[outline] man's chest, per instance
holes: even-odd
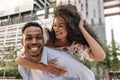
[[[41,70],[39,70],[31,69],[31,73],[33,80],[43,80],[43,75]]]

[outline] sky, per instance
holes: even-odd
[[[20,2],[23,0],[19,0],[19,3],[18,0],[0,0],[0,10],[5,10],[13,8],[17,5],[19,5],[23,2]]]
[[[105,17],[105,22],[106,36],[107,42],[110,43],[111,41],[111,29],[115,30],[114,31],[114,38],[116,42],[120,44],[120,15],[115,15],[117,16]],[[16,6],[20,6],[24,3],[31,1],[29,0],[24,0],[26,1],[22,0],[0,0],[0,11],[3,10],[12,10],[12,8],[14,8]],[[108,10],[107,12],[109,12]]]

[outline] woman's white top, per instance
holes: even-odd
[[[82,61],[86,60],[93,61],[93,59],[89,57],[90,48],[86,46],[81,44],[76,44],[74,41],[70,47],[59,47],[55,49],[65,51],[78,58],[80,59],[78,60],[84,60]]]

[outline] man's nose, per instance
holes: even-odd
[[[32,44],[37,44],[37,40],[36,39],[32,39]]]

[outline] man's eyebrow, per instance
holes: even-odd
[[[57,24],[63,24],[64,25],[66,23],[61,22]],[[55,26],[55,23],[54,24]]]
[[[26,34],[26,36],[32,36],[30,34]]]
[[[42,35],[42,33],[38,33],[40,34],[35,34],[38,35]]]
[[[31,36],[31,34],[26,34],[26,36]],[[42,36],[42,34],[35,34],[38,35]]]
[[[38,36],[42,36],[42,34],[35,34]]]

